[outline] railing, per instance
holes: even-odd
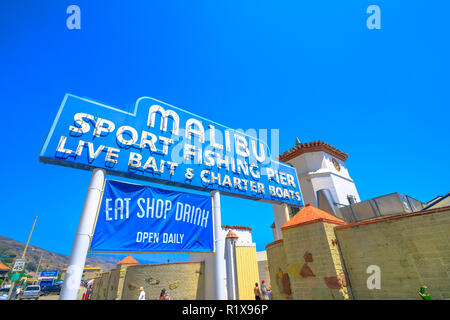
[[[336,209],[337,215],[342,216],[345,221],[349,223],[358,222],[374,218],[398,214],[414,212],[422,210],[425,206],[425,204],[411,197],[398,193],[394,193],[371,199],[346,206],[341,207]]]

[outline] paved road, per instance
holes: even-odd
[[[60,295],[52,294],[51,295],[45,296],[41,296],[40,295],[39,300],[59,300]],[[82,298],[83,293],[87,292],[86,291],[86,288],[81,286],[79,290],[78,296],[78,300],[81,300]]]
[[[53,295],[44,296],[40,296],[38,300],[59,300],[59,297],[61,296],[57,295],[51,294]]]

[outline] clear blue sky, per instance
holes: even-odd
[[[116,106],[129,106],[142,96],[150,96],[233,128],[280,129],[280,152],[294,146],[297,135],[303,143],[320,139],[349,154],[347,165],[362,200],[393,192],[401,192],[425,202],[450,190],[449,97],[450,51],[448,14],[450,5],[447,1],[361,1],[205,1],[37,1],[5,0],[0,2],[0,98],[3,142],[0,160],[2,206],[0,234],[25,242],[35,215],[39,216],[31,244],[65,254],[70,253],[90,177],[90,172],[38,163],[39,152],[65,93],[88,97]],[[273,239],[269,225],[273,222],[271,204],[222,197],[222,224],[251,226],[258,251]],[[381,7],[381,30],[368,30],[366,7],[375,3]],[[66,9],[71,3],[81,7],[81,30],[68,30]],[[154,260],[164,260],[167,256],[159,255]],[[178,255],[171,259],[185,259]]]

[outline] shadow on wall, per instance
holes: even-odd
[[[196,293],[196,300],[204,300],[205,298],[205,287],[204,268],[204,264],[202,261],[200,269],[195,273],[198,273],[198,281]]]
[[[154,264],[150,265],[134,265],[127,268],[123,287],[122,300],[137,300],[139,295],[139,288],[143,287],[146,294],[146,300],[158,300],[161,292],[164,288],[169,294],[171,300],[201,300],[205,299],[204,282],[204,262],[184,262],[182,263]]]

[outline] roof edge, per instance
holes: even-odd
[[[316,141],[309,143],[302,143],[288,150],[283,153],[278,157],[279,161],[286,162],[303,154],[313,152],[318,152],[322,151],[329,154],[342,161],[344,161],[348,158],[348,154],[347,154],[332,146],[324,142],[319,140],[320,141]]]
[[[266,250],[269,246],[272,246],[279,243],[283,243],[283,239],[278,239],[280,240],[276,240],[272,242],[271,242],[265,246]]]
[[[252,229],[253,228],[242,226],[235,226],[225,225],[220,226],[224,229],[228,229],[241,230],[247,230],[251,231]]]
[[[346,225],[346,223],[344,222],[340,222],[324,218],[319,218],[297,224],[286,226],[281,227],[281,230],[285,230],[293,228],[300,226],[312,224],[322,222],[324,222],[339,225]]]
[[[388,216],[372,219],[354,223],[349,224],[336,227],[335,229],[338,230],[350,228],[360,226],[378,223],[378,222],[382,222],[392,220],[396,220],[413,217],[425,215],[442,212],[449,211],[450,211],[450,206],[446,206],[444,207],[436,208],[427,210],[417,211],[418,212],[405,213],[397,215]]]

